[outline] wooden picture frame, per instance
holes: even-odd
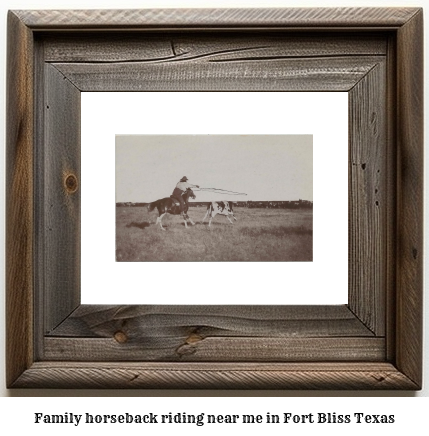
[[[423,153],[423,11],[418,8],[299,8],[295,9],[14,11],[8,12],[6,242],[7,387],[14,388],[323,389],[388,389],[419,390],[422,385]],[[80,304],[80,96],[83,91],[345,91],[349,93],[349,303],[342,306],[88,306]]]

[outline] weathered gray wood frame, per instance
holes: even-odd
[[[421,389],[422,378],[423,105],[422,10],[414,8],[325,8],[311,9],[74,11],[12,11],[8,15],[6,241],[7,387],[102,388],[351,389]],[[264,91],[347,91],[349,95],[349,303],[345,306],[132,306],[114,307],[80,305],[80,92],[92,90],[119,91],[191,90]],[[284,80],[291,71],[299,80]],[[286,34],[290,39],[289,46],[282,41]]]

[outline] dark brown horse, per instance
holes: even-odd
[[[152,212],[155,208],[158,210],[159,216],[158,216],[155,224],[159,224],[162,230],[166,230],[162,225],[162,219],[166,213],[177,215],[181,214],[184,220],[185,226],[187,229],[187,221],[192,225],[196,225],[190,218],[187,213],[188,209],[188,199],[190,198],[195,199],[196,197],[192,190],[189,187],[182,195],[185,203],[183,213],[180,213],[180,206],[177,200],[171,197],[168,197],[160,199],[148,204],[148,212]]]

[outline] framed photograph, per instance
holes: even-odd
[[[313,202],[312,135],[243,135],[117,135],[116,140],[116,251],[116,260],[133,262],[146,261],[257,261],[311,262],[313,258],[313,236],[312,210]],[[166,231],[166,221],[172,224],[167,227],[176,233],[174,240],[171,234],[159,241],[163,249],[157,250],[146,250],[147,246],[157,242],[158,229]],[[192,174],[193,178],[204,181],[204,185],[192,185],[186,176],[178,176],[180,169]],[[186,229],[199,224],[192,237],[193,244],[187,244],[187,232],[180,231],[183,225]],[[239,224],[240,244],[231,226],[223,226],[225,222]],[[246,208],[246,219],[241,227],[237,218],[240,208]],[[128,230],[131,222],[136,222],[137,233]],[[140,231],[151,227],[142,240]],[[154,213],[156,217],[155,226],[150,226]],[[212,231],[213,241],[207,234],[207,229]],[[221,182],[236,190],[225,189]],[[167,220],[171,215],[179,220]],[[179,201],[183,202],[181,214]]]
[[[7,384],[9,388],[222,389],[335,389],[420,390],[422,385],[423,205],[423,12],[420,8],[298,8],[290,9],[114,10],[12,11],[8,13],[6,239]]]

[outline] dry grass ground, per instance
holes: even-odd
[[[156,223],[157,211],[148,213],[146,207],[116,207],[116,261],[134,262],[139,261],[312,261],[313,245],[313,210],[259,209],[236,208],[234,212],[238,220],[231,225],[225,216],[215,216],[209,229],[207,222],[200,224],[206,211],[205,207],[191,207],[188,214],[197,225],[185,228],[183,222],[179,216],[166,215],[162,222],[167,231],[162,231]]]

